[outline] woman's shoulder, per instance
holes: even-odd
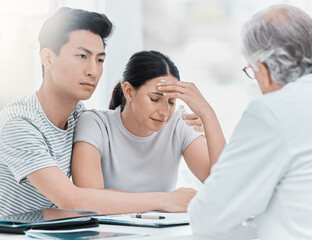
[[[86,117],[96,117],[96,116],[100,118],[113,116],[113,115],[117,114],[117,110],[105,110],[91,109],[87,109],[83,111],[82,115],[84,115]]]
[[[182,120],[183,115],[187,114],[186,110],[182,108],[178,108],[174,113],[170,121],[170,123],[174,125],[178,123],[178,122]]]
[[[188,113],[184,110],[186,109],[182,109],[178,108],[180,109],[176,109],[170,120],[167,124],[163,130],[163,132],[176,132],[178,128],[179,129],[183,128],[183,124],[186,124],[182,118],[183,116],[184,115]]]
[[[116,115],[117,117],[118,111],[116,110],[103,110],[91,109],[87,109],[89,110],[84,110],[80,117],[78,121],[80,120],[94,121],[101,122],[105,123],[115,121]]]

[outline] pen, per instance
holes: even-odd
[[[150,215],[137,213],[138,214],[130,214],[131,219],[132,218],[136,218],[149,219],[165,219],[165,216],[154,215]]]

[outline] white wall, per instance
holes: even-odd
[[[101,101],[94,104],[102,108],[107,109],[112,91],[117,81],[121,79],[124,68],[128,60],[132,54],[143,49],[143,38],[140,0],[106,0],[106,6],[105,13],[114,24],[114,30],[112,35],[107,44],[105,66],[103,74],[103,79],[96,93],[92,98]]]

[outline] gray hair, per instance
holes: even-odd
[[[257,63],[262,62],[268,67],[272,80],[280,85],[284,85],[295,80],[304,75],[312,73],[312,18],[303,11],[298,8],[288,5],[275,5],[259,12],[253,16],[251,20],[246,23],[243,28],[243,54],[249,64],[256,70],[258,70]]]

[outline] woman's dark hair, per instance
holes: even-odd
[[[123,73],[123,79],[117,83],[114,88],[109,106],[109,109],[115,109],[119,106],[121,106],[121,110],[122,112],[126,102],[122,89],[122,85],[124,82],[128,82],[137,90],[148,81],[154,78],[164,76],[169,74],[180,80],[179,72],[175,64],[171,61],[169,57],[159,52],[155,51],[142,51],[136,53],[132,55],[127,64]]]
[[[64,7],[59,9],[56,13],[47,19],[44,23],[39,34],[40,52],[43,48],[47,48],[51,50],[57,55],[59,55],[61,47],[66,44],[69,40],[71,32],[78,30],[86,30],[100,36],[102,39],[104,47],[106,46],[105,40],[112,32],[113,25],[109,19],[103,14],[88,11],[79,9],[75,9]]]

